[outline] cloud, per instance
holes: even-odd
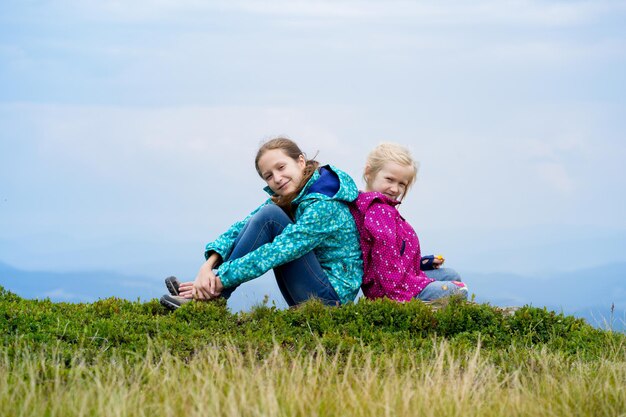
[[[539,176],[540,181],[550,186],[555,190],[565,193],[569,193],[575,190],[574,183],[563,164],[557,163],[541,163],[535,166],[535,171]]]
[[[233,220],[232,202],[237,200],[237,213],[244,214],[264,196],[258,191],[263,184],[257,177],[252,162],[260,141],[268,136],[286,134],[295,139],[310,156],[321,150],[319,161],[336,164],[351,173],[358,183],[366,153],[380,140],[392,140],[408,144],[423,165],[415,192],[409,195],[407,208],[438,222],[461,225],[469,219],[479,221],[488,213],[492,225],[508,225],[534,221],[535,214],[524,208],[543,198],[545,211],[559,213],[571,194],[602,178],[604,169],[625,153],[610,137],[599,142],[598,127],[615,125],[612,116],[600,117],[605,113],[602,106],[515,106],[501,109],[489,108],[489,119],[477,124],[486,110],[467,103],[447,112],[431,111],[421,115],[421,110],[414,108],[404,117],[392,114],[398,110],[393,108],[386,113],[371,113],[358,107],[304,106],[206,106],[154,107],[78,106],[24,104],[1,106],[11,131],[18,132],[22,127],[13,125],[18,121],[33,132],[21,140],[12,154],[4,156],[3,169],[7,169],[7,183],[36,194],[45,193],[50,214],[55,201],[63,209],[72,203],[85,219],[107,224],[107,217],[115,217],[119,223],[130,222],[124,229],[147,227],[159,228],[163,218],[176,219],[169,230],[202,224],[208,210],[223,211],[224,220],[213,222],[216,229]],[[438,200],[424,199],[424,195],[437,195],[441,191],[461,204],[440,204]],[[614,188],[623,183],[623,177],[615,176],[608,180]],[[52,225],[56,220],[40,213],[35,216]],[[26,210],[24,220],[37,226]],[[10,194],[12,205],[21,200]],[[587,196],[599,194],[600,190],[592,189]],[[85,215],[85,201],[91,202]],[[182,208],[186,216],[176,216]],[[53,189],[59,196],[46,194]]]
[[[95,106],[33,105],[17,105],[4,107],[9,111],[19,111],[37,127],[38,134],[35,138],[38,158],[52,162],[56,165],[75,164],[95,175],[114,178],[124,177],[146,163],[169,163],[178,165],[182,168],[190,165],[229,168],[234,176],[238,176],[237,169],[249,165],[260,142],[268,137],[284,134],[292,136],[306,148],[332,150],[341,147],[337,134],[319,124],[315,117],[339,118],[341,114],[337,108],[328,110],[323,116],[318,109],[246,106],[138,108]]]
[[[566,2],[496,1],[426,3],[399,1],[323,1],[319,2],[255,1],[141,1],[133,2],[109,1],[70,1],[40,5],[51,17],[40,22],[24,19],[24,28],[0,40],[0,57],[7,71],[5,76],[12,81],[0,94],[0,99],[93,104],[222,105],[274,104],[299,106],[301,102],[368,104],[375,100],[406,106],[419,99],[456,99],[460,92],[486,96],[504,94],[522,96],[553,89],[562,96],[568,92],[573,77],[585,89],[618,71],[626,44],[621,30],[605,29],[623,11],[618,2]],[[544,20],[562,24],[560,18],[575,29],[554,30]],[[69,30],[58,30],[64,24]]]
[[[523,142],[524,151],[530,158],[555,158],[565,153],[569,154],[576,153],[581,154],[586,152],[590,149],[589,139],[581,130],[573,132],[561,132],[558,136],[539,139],[533,138]],[[580,125],[577,126],[580,130]],[[519,147],[521,151],[522,146]]]
[[[473,52],[477,54],[478,61],[483,60],[493,61],[500,65],[509,67],[513,64],[521,66],[526,69],[567,64],[577,62],[584,66],[596,65],[607,60],[614,60],[617,54],[622,54],[626,47],[626,43],[623,39],[589,38],[582,40],[578,40],[570,38],[565,39],[551,38],[543,36],[534,36],[529,34],[521,39],[514,40],[510,39],[495,39],[479,46]]]
[[[41,297],[34,297],[37,298],[49,298],[54,301],[77,302],[92,302],[94,301],[93,297],[83,295],[69,292],[62,288],[58,288],[50,291],[44,292]]]
[[[147,22],[167,19],[192,21],[201,16],[208,16],[218,13],[235,13],[264,16],[281,19],[302,19],[324,24],[349,20],[410,19],[425,25],[442,24],[454,25],[465,24],[519,24],[549,26],[577,25],[626,10],[626,6],[618,0],[578,1],[491,0],[470,2],[455,0],[446,0],[438,2],[418,2],[406,0],[394,0],[383,2],[372,0],[323,0],[317,1],[295,0],[276,0],[268,1],[246,0],[140,0],[129,2],[118,0],[101,1],[95,0],[67,0],[46,5],[52,8],[58,7],[70,13],[94,20],[129,22]]]
[[[618,2],[582,2],[528,1],[520,0],[498,1],[491,0],[471,2],[459,1],[445,1],[429,3],[399,0],[385,2],[373,1],[318,1],[314,2],[304,1],[283,0],[270,2],[244,1],[232,1],[229,6],[247,12],[262,14],[321,18],[370,19],[388,18],[413,19],[428,24],[490,23],[505,24],[520,23],[552,26],[579,24],[616,10],[625,11],[624,5]]]
[[[107,235],[131,237],[165,236],[197,235],[197,227],[208,224],[217,232],[261,203],[266,196],[262,191],[263,183],[256,173],[253,160],[261,140],[279,134],[289,134],[311,157],[320,149],[322,161],[337,161],[333,155],[346,159],[345,150],[333,123],[346,122],[352,111],[342,112],[339,108],[217,107],[126,108],[122,107],[13,104],[0,106],[0,118],[10,120],[9,132],[27,132],[16,138],[10,134],[2,139],[12,152],[0,154],[0,169],[5,195],[10,201],[1,220],[12,224],[2,232],[24,234],[37,230],[42,232],[62,229],[71,235]]]

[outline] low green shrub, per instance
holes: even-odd
[[[626,335],[593,328],[581,319],[542,309],[526,306],[511,314],[486,304],[476,304],[453,298],[437,305],[430,305],[417,301],[398,303],[387,300],[370,301],[365,299],[340,307],[328,307],[314,300],[292,309],[282,310],[266,305],[258,306],[249,312],[231,313],[223,301],[189,303],[171,314],[155,300],[144,303],[115,298],[103,299],[93,303],[55,303],[48,300],[25,300],[0,287],[0,341],[10,356],[19,347],[45,348],[52,346],[69,361],[77,350],[85,357],[111,354],[141,357],[155,344],[175,356],[187,360],[208,345],[220,346],[233,345],[245,349],[252,347],[262,356],[278,345],[288,352],[313,351],[322,345],[328,352],[356,352],[366,349],[383,355],[397,350],[420,352],[428,351],[437,344],[432,341],[442,337],[454,349],[462,350],[475,347],[479,343],[486,354],[498,355],[506,349],[544,348],[555,353],[593,359],[606,356],[623,348]]]

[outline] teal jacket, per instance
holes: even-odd
[[[294,216],[295,221],[270,243],[264,245],[238,259],[223,262],[218,269],[217,273],[226,289],[255,278],[272,269],[296,259],[313,250],[342,304],[353,301],[356,297],[362,281],[363,269],[358,231],[347,204],[357,198],[358,190],[352,178],[347,174],[332,166],[325,166],[339,179],[338,190],[332,197],[322,192],[324,187],[320,180],[320,171],[316,171],[293,202],[297,206]],[[223,259],[227,259],[233,248],[234,241],[248,220],[265,205],[274,203],[269,199],[244,219],[234,224],[214,241],[206,244],[205,255],[206,260],[214,252],[218,253]],[[267,186],[266,191],[271,192]]]

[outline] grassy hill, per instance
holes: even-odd
[[[328,308],[314,301],[295,309],[282,310],[262,305],[247,313],[231,313],[223,302],[193,303],[170,314],[154,300],[144,303],[112,298],[91,303],[75,304],[23,299],[0,288],[0,409],[2,416],[35,415],[351,415],[539,415],[548,406],[552,415],[619,415],[626,410],[626,394],[622,391],[626,373],[626,335],[590,327],[584,320],[538,308],[524,307],[515,312],[453,299],[438,305],[428,305],[417,301],[405,304],[365,300],[338,308]]]

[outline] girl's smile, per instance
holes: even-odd
[[[394,200],[398,201],[402,199],[414,174],[414,167],[401,165],[390,161],[385,163],[382,167],[373,177],[367,174],[367,191],[374,191],[379,192]]]
[[[263,179],[274,193],[280,196],[284,196],[289,194],[295,192],[297,188],[302,180],[306,162],[304,156],[300,155],[297,159],[293,159],[287,155],[280,148],[266,151],[258,161],[258,169]]]

